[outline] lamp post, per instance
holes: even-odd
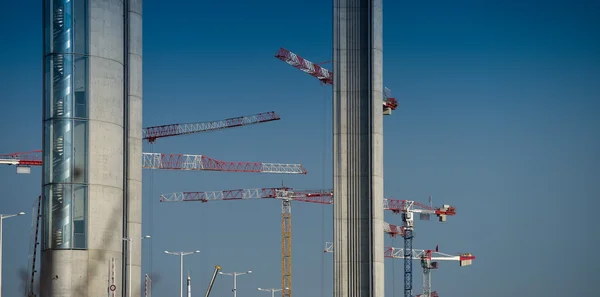
[[[2,296],[2,225],[3,220],[9,218],[17,216],[21,216],[25,214],[24,212],[20,212],[16,214],[10,214],[6,215],[4,214],[0,214],[0,297]]]
[[[271,293],[271,297],[274,297],[275,296],[275,292],[282,291],[282,289],[278,289],[272,288],[268,289],[260,288],[256,288],[260,291],[264,291],[269,292]],[[290,289],[286,287],[285,290],[289,290]]]
[[[237,276],[253,273],[251,272],[253,271],[249,270],[245,272],[233,272],[229,273],[219,272],[219,274],[233,276],[233,297],[236,297],[237,285]]]
[[[122,239],[124,240],[122,241],[127,241],[128,257],[129,266],[128,271],[128,279],[129,277],[127,284],[128,284],[127,288],[128,296],[131,297],[132,295],[132,251],[133,249],[131,247],[132,243],[132,238],[127,237]],[[140,240],[152,238],[151,237],[150,235],[148,235],[138,238],[133,238],[133,239],[138,239]]]
[[[187,255],[195,254],[196,253],[200,253],[199,249],[195,251],[191,252],[176,252],[164,251],[165,254],[175,255],[180,256],[180,286],[180,297],[183,297],[183,257]]]

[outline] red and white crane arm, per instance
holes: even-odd
[[[20,152],[9,154],[0,154],[0,164],[5,165],[28,166],[42,166],[41,150],[34,150],[36,151],[24,152]]]
[[[461,266],[471,265],[473,260],[477,257],[469,253],[465,253],[460,255],[452,255],[444,253],[439,252],[434,250],[430,250],[412,249],[412,259],[428,259],[432,261],[459,261]],[[387,247],[385,251],[385,258],[391,258],[404,259],[404,248]]]
[[[218,191],[196,192],[178,192],[160,195],[160,202],[180,202],[195,201],[202,202],[236,200],[265,199],[275,199],[304,202],[323,204],[333,204],[333,192],[330,190],[297,190],[285,187],[279,188],[265,188],[241,189]],[[403,235],[404,228],[384,222],[384,232],[390,236]]]
[[[306,169],[300,164],[265,163],[261,162],[230,162],[218,160],[202,155],[174,154],[150,153],[143,153],[142,167],[146,169],[184,170],[199,170],[216,171],[239,172],[253,172],[268,173],[291,174],[307,174]]]
[[[143,129],[143,138],[149,142],[154,142],[156,139],[165,137],[213,131],[224,129],[243,126],[280,120],[280,116],[273,111],[269,112],[230,118],[222,120],[202,122],[189,123],[173,124],[147,127]]]
[[[316,78],[320,81],[325,84],[333,84],[333,73],[329,70],[313,63],[284,48],[280,48],[275,57],[284,62]],[[384,96],[385,98],[383,105],[384,107],[384,114],[390,114],[390,112],[386,112],[386,108],[387,109],[395,110],[398,106],[397,99],[390,97],[390,92],[388,88],[385,88]]]
[[[460,261],[462,266],[470,265],[472,261],[477,257],[469,253],[458,255],[451,255],[439,252],[432,250],[412,249],[412,254],[411,258],[414,260],[420,260],[425,258],[434,261]],[[384,257],[389,258],[404,259],[404,248],[387,247],[385,248]],[[326,242],[324,252],[328,253],[332,253],[334,250],[333,242]]]
[[[265,199],[289,199],[295,201],[308,202],[324,204],[331,204],[333,195],[331,191],[307,190],[295,190],[291,188],[283,187],[279,188],[263,188],[241,189],[218,191],[196,192],[178,192],[160,195],[160,202],[174,202],[195,201],[206,202],[210,201],[229,200]]]
[[[300,164],[265,163],[259,162],[230,162],[218,160],[202,155],[174,154],[150,153],[142,153],[142,168],[147,169],[182,170],[197,170],[214,171],[237,172],[278,173],[276,174],[307,174],[306,169]],[[9,165],[14,165],[26,167],[31,166],[42,166],[41,150],[27,153],[17,153],[0,155],[0,164]]]

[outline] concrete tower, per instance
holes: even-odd
[[[383,120],[382,107],[383,101],[382,62],[383,58],[382,45],[382,0],[334,0],[333,35],[333,129],[334,159],[334,191],[336,196],[334,206],[334,297],[384,297],[384,260],[383,217]]]
[[[141,296],[141,239],[142,119],[142,0],[43,0],[44,49],[43,68],[44,72],[43,99],[44,104],[43,169],[44,216],[41,264],[41,297],[105,297],[114,284],[114,296],[121,296],[129,286],[129,262],[131,266],[131,296]]]

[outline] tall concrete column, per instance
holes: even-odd
[[[334,190],[336,197],[334,208],[334,297],[384,297],[384,243],[382,230],[383,224],[383,116],[381,107],[383,103],[382,60],[382,0],[334,0],[333,35],[333,132],[334,166]]]
[[[105,297],[109,291],[120,297],[124,291],[123,273],[128,251],[124,250],[123,237],[140,237],[141,205],[141,143],[135,147],[141,131],[141,58],[132,63],[131,50],[141,57],[141,16],[137,24],[129,24],[129,11],[141,11],[141,2],[137,5],[121,0],[44,0],[43,14],[44,38],[44,114],[43,153],[44,157],[43,180],[43,228],[41,266],[41,297]],[[140,243],[133,241],[132,264],[139,267]],[[139,293],[140,282],[138,267],[133,279]],[[140,39],[133,42],[128,41],[131,37]]]
[[[127,270],[131,269],[131,281],[132,297],[142,296],[141,247],[144,241],[140,239],[142,235],[142,163],[142,100],[143,96],[142,85],[142,0],[128,0],[128,29],[127,45],[128,55],[127,65],[128,75],[128,110],[127,114],[128,126],[128,168],[126,172],[127,178],[127,197],[128,201],[127,214],[127,233],[133,240],[129,241],[132,249],[131,255],[132,259],[125,264],[130,265]]]

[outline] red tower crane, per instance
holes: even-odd
[[[291,201],[308,202],[322,204],[333,204],[333,190],[297,190],[285,187],[279,188],[261,188],[203,192],[179,192],[161,195],[160,202],[186,202],[193,201],[206,202],[224,200],[273,199],[278,199],[282,201],[282,297],[291,297],[292,293],[292,264],[291,260],[292,250],[291,207]],[[399,235],[404,236],[404,228],[384,222],[384,232],[391,236]],[[401,204],[401,200],[394,200],[390,203],[386,203],[394,207]],[[386,208],[396,212],[402,211],[400,209]]]
[[[469,253],[464,253],[460,255],[451,255],[439,252],[437,245],[435,250],[428,250],[412,249],[411,253],[407,256],[403,248],[387,247],[384,253],[385,258],[403,259],[407,259],[410,261],[416,260],[420,261],[423,272],[423,294],[416,295],[415,297],[439,297],[438,293],[431,290],[431,269],[438,269],[439,266],[437,261],[458,261],[461,267],[471,265],[473,260],[475,259],[475,256]],[[334,250],[333,242],[326,242],[324,253],[332,253]]]
[[[146,169],[191,170],[201,170],[235,172],[251,172],[293,174],[306,174],[307,172],[301,164],[264,163],[260,162],[230,162],[218,160],[202,155],[172,154],[150,153],[143,153],[142,160],[142,167]],[[266,112],[257,114],[214,121],[156,126],[144,128],[142,138],[152,143],[160,138],[190,134],[213,131],[280,120],[280,116],[273,112]],[[0,164],[7,165],[15,165],[18,173],[30,173],[30,166],[42,166],[41,150],[35,151],[0,155]]]
[[[275,57],[284,62],[316,78],[324,84],[333,85],[333,73],[329,70],[307,60],[284,48],[280,48]],[[389,89],[385,88],[384,94],[383,111],[384,115],[391,115],[392,111],[396,109],[398,105],[397,100],[391,97],[391,93]]]

